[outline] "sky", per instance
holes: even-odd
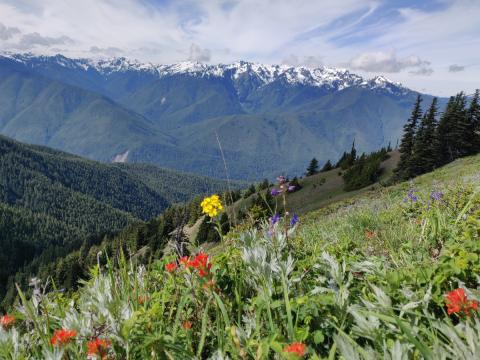
[[[448,96],[460,91],[471,93],[480,86],[480,0],[207,0],[0,0],[0,51],[29,52],[48,55],[60,53],[70,57],[88,57],[103,58],[119,56],[156,63],[171,63],[188,60],[209,63],[229,63],[240,60],[264,63],[314,67],[327,66],[346,68],[355,73],[368,77],[382,75],[415,90],[441,96]]]

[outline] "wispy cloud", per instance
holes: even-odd
[[[399,58],[394,51],[386,52],[379,51],[377,52],[363,53],[351,60],[349,64],[351,68],[361,70],[368,72],[383,73],[397,73],[407,69],[415,68],[416,70],[411,71],[417,71],[432,70],[428,67],[432,64],[429,61],[423,60],[416,56],[410,56],[402,58]]]
[[[451,72],[455,73],[456,72],[460,72],[465,70],[465,66],[457,65],[458,64],[453,64],[448,67],[448,71]]]

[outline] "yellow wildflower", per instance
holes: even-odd
[[[220,199],[218,195],[213,195],[209,197],[207,197],[202,201],[200,205],[201,205],[203,213],[204,213],[213,218],[214,217],[221,213],[223,209]]]

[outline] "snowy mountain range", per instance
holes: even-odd
[[[235,81],[246,76],[258,79],[258,86],[263,86],[276,81],[283,81],[287,84],[294,85],[300,85],[341,90],[353,86],[363,87],[369,89],[383,89],[397,95],[402,95],[411,90],[403,87],[401,83],[392,81],[381,75],[370,79],[366,79],[345,69],[330,67],[311,68],[302,66],[294,67],[286,65],[271,65],[241,61],[230,64],[221,64],[211,65],[198,62],[186,61],[173,64],[157,64],[119,57],[107,59],[90,59],[86,58],[72,59],[60,55],[52,56],[38,56],[31,54],[21,54],[3,53],[0,57],[7,58],[34,68],[43,66],[47,64],[55,63],[60,66],[74,70],[94,71],[104,76],[108,76],[120,72],[143,72],[154,75],[159,78],[177,75],[188,75],[196,77],[212,77],[223,78],[227,77]]]
[[[236,165],[231,168],[232,177],[248,179],[272,176],[279,172],[299,173],[313,156],[321,160],[335,159],[355,140],[360,150],[369,151],[397,140],[417,93],[382,76],[366,79],[347,70],[327,67],[314,68],[259,64],[241,61],[230,64],[211,65],[194,62],[161,65],[120,58],[96,60],[92,59],[71,59],[61,55],[49,56],[7,53],[0,56],[0,132],[20,140],[50,146],[102,161],[150,162],[165,166],[224,178],[216,136],[221,138],[228,161]]]

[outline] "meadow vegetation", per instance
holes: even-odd
[[[283,177],[271,191],[274,206],[267,219],[235,227],[226,235],[222,229],[223,198],[211,197],[201,203],[201,208],[217,230],[222,240],[214,246],[203,244],[190,244],[188,254],[165,252],[163,257],[144,265],[121,252],[107,258],[104,252],[97,253],[97,264],[91,268],[88,278],[75,293],[65,293],[47,278],[33,279],[28,297],[19,289],[19,302],[0,318],[0,359],[67,359],[80,358],[115,359],[402,359],[474,359],[480,357],[480,321],[478,307],[480,296],[480,155],[461,159],[411,181],[388,187],[376,187],[299,217],[289,210],[289,185]]]

